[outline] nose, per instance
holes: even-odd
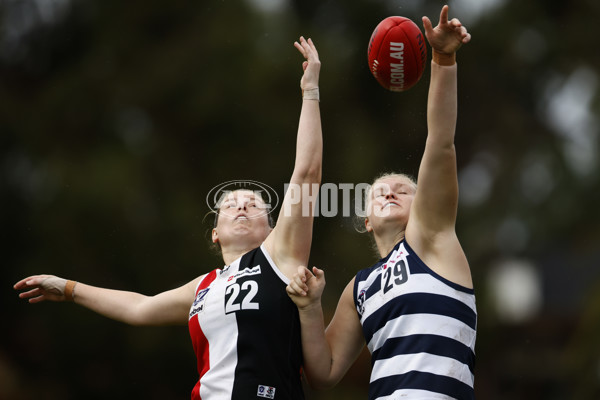
[[[397,198],[396,193],[395,193],[391,191],[389,192],[385,195],[386,200],[391,199],[395,199]]]

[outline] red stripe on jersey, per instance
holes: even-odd
[[[199,379],[192,391],[191,396],[192,400],[201,400],[200,393],[200,381],[203,376],[210,368],[209,349],[208,342],[200,326],[198,319],[198,315],[196,313],[189,321],[189,329],[197,359],[197,367],[199,374]],[[196,296],[199,291],[208,287],[215,279],[217,275],[217,270],[213,270],[201,281],[196,292]]]

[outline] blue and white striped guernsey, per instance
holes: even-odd
[[[474,291],[444,279],[425,265],[404,240],[397,244],[389,255],[371,267],[357,272],[354,288],[354,299],[367,345],[372,356],[372,370],[369,388],[369,400],[418,399],[474,399],[474,380],[475,348],[477,317]]]

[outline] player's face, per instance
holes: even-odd
[[[375,229],[383,223],[392,223],[402,225],[401,229],[404,229],[408,221],[411,206],[415,193],[415,187],[409,179],[402,177],[387,177],[376,181],[372,186],[369,197],[369,201],[367,210],[368,214],[368,221],[371,226],[367,226],[368,230]]]
[[[238,190],[229,193],[222,200],[219,209],[219,216],[216,231],[221,247],[225,246],[232,242],[240,240],[258,245],[264,241],[271,230],[268,220],[268,208],[262,199],[252,191],[244,190]]]

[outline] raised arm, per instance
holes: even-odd
[[[443,276],[466,286],[472,285],[468,265],[455,233],[458,202],[458,190],[456,154],[454,142],[457,114],[457,78],[456,51],[465,43],[469,42],[471,37],[457,18],[448,21],[448,5],[442,8],[439,24],[434,28],[428,17],[423,17],[425,34],[432,48],[431,76],[427,107],[427,118],[428,132],[425,148],[418,175],[418,186],[412,206],[406,232],[406,236],[415,250],[428,264],[440,268]]]
[[[36,303],[44,301],[72,301],[106,317],[132,325],[147,326],[187,324],[190,307],[194,299],[195,289],[200,277],[178,288],[152,296],[146,296],[138,293],[102,288],[71,281],[51,275],[35,275],[21,280],[14,285],[14,289],[23,291],[19,294],[19,298],[28,299],[30,303]]]
[[[420,222],[420,228],[435,232],[441,231],[449,228],[453,229],[456,218],[458,195],[458,189],[454,140],[457,115],[457,67],[455,61],[455,53],[462,44],[471,38],[457,19],[448,21],[448,6],[443,6],[438,26],[434,28],[427,17],[423,17],[425,33],[432,48],[433,59],[431,65],[431,77],[428,97],[427,112],[428,132],[425,149],[418,174],[418,188],[411,212],[411,219],[416,215]]]
[[[303,67],[304,73],[300,83],[303,94],[303,98],[296,143],[296,155],[294,168],[288,189],[284,198],[276,226],[265,242],[266,247],[277,265],[287,277],[291,277],[296,271],[296,267],[300,264],[306,265],[311,247],[313,219],[313,210],[321,180],[322,154],[322,135],[319,102],[319,75],[321,63],[315,46],[311,39],[306,40],[302,37],[294,45],[304,57]]]
[[[331,387],[338,383],[359,355],[365,344],[358,315],[354,306],[353,295],[354,278],[346,287],[340,299],[335,314],[326,330],[324,326],[324,320],[321,302],[321,298],[325,283],[324,272],[313,266],[312,273],[304,267],[299,267],[297,272],[286,289],[288,294],[298,307],[301,326],[301,332],[305,374],[307,378],[309,385],[315,389],[323,389]]]

